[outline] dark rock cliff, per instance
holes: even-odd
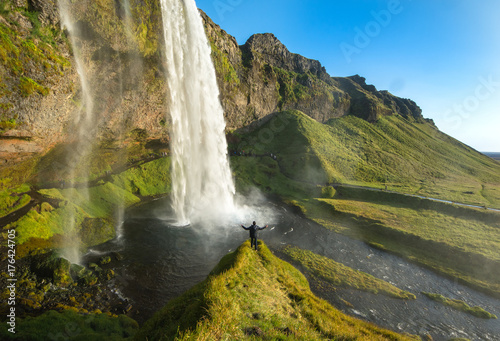
[[[205,13],[201,12],[213,51],[213,57],[221,90],[221,99],[224,106],[229,127],[238,127],[277,111],[295,109],[302,111],[313,118],[321,122],[348,114],[357,116],[372,122],[384,115],[398,114],[412,121],[424,122],[420,108],[413,101],[395,96],[386,91],[379,91],[372,85],[367,85],[364,78],[357,75],[350,77],[331,77],[319,61],[306,58],[300,55],[292,53],[272,34],[255,34],[243,45],[238,46],[236,40],[212,21]]]

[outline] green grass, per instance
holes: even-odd
[[[286,247],[283,252],[304,267],[315,276],[320,277],[336,287],[345,288],[352,288],[358,290],[366,291],[375,294],[381,294],[396,298],[405,299],[416,299],[416,295],[400,289],[391,284],[367,274],[361,271],[355,270],[333,260],[316,254],[310,251],[301,249],[296,247]]]
[[[31,180],[36,173],[36,167],[39,157],[33,157],[33,158],[25,160],[15,164],[5,165],[7,166],[0,167],[0,190],[10,190],[17,187],[24,185],[33,183]]]
[[[257,187],[269,195],[275,194],[287,199],[291,199],[304,196],[315,195],[319,193],[320,190],[298,181],[291,180],[281,173],[278,163],[269,157],[236,157],[234,156],[230,159],[233,175],[236,181],[236,188],[238,193],[247,193],[253,188]]]
[[[129,207],[140,202],[140,197],[150,197],[165,194],[170,191],[170,179],[169,172],[170,158],[161,158],[142,164],[118,174],[111,176],[111,182],[102,181],[99,185],[88,188],[67,188],[63,189],[55,188],[45,189],[38,191],[45,197],[61,200],[59,207],[53,207],[46,202],[35,207],[18,220],[6,226],[7,229],[16,228],[17,242],[20,245],[35,239],[34,247],[38,246],[40,240],[49,240],[65,234],[69,236],[79,233],[82,225],[86,219],[100,219],[100,224],[91,224],[87,222],[87,226],[94,226],[102,228],[102,224],[113,224],[113,215],[117,207]],[[108,233],[108,229],[101,229],[108,239],[114,237]],[[103,242],[101,238],[88,239]]]
[[[27,185],[23,185],[16,188],[10,189],[0,190],[0,218],[23,207],[30,202],[31,198],[26,192],[30,192],[30,187]]]
[[[447,298],[439,294],[428,293],[423,291],[422,294],[433,300],[443,304],[452,308],[456,310],[462,311],[477,317],[487,319],[497,319],[497,316],[486,311],[482,308],[478,306],[472,307],[460,300]]]
[[[467,252],[479,254],[496,261],[500,261],[500,213],[488,212],[491,216],[491,221],[484,222],[476,216],[471,209],[470,216],[461,217],[444,213],[438,210],[413,208],[396,204],[376,203],[353,200],[325,199],[317,199],[333,208],[336,212],[352,214],[356,216],[378,221],[388,227],[418,236],[424,239],[446,244]]]
[[[468,219],[437,211],[412,209],[393,203],[384,203],[376,204],[358,201],[331,199],[312,199],[299,201],[296,204],[306,216],[329,229],[364,241],[379,249],[397,254],[494,296],[500,296],[500,279],[497,269],[500,265],[498,258],[498,251],[495,246],[498,240],[498,229],[472,217]],[[482,212],[478,212],[480,219]],[[455,227],[455,223],[462,224]]]
[[[32,238],[48,239],[57,234],[66,234],[70,235],[73,231],[69,231],[72,224],[79,226],[87,216],[82,209],[70,203],[66,204],[63,203],[60,207],[56,209],[46,207],[43,211],[39,209],[32,209],[25,215],[15,222],[6,226],[7,229],[16,229],[16,243],[20,245],[26,243]],[[73,222],[68,220],[71,216]]]
[[[111,140],[102,142],[98,145],[96,145],[84,155],[77,160],[79,167],[72,167],[71,157],[75,154],[75,148],[78,148],[73,144],[60,144],[51,149],[48,153],[40,157],[32,168],[32,173],[30,181],[41,186],[59,186],[59,180],[63,178],[67,182],[75,181],[80,182],[90,180],[94,180],[106,176],[107,172],[129,165],[135,165],[139,164],[139,168],[143,167],[153,167],[148,159],[149,155],[154,154],[158,151],[153,148],[146,148],[147,140],[135,141],[126,140],[126,141]],[[157,171],[161,174],[165,173],[159,168],[169,168],[169,158],[162,158],[163,161],[153,160],[154,164],[160,163],[160,165],[150,171]],[[130,138],[137,138],[144,131],[141,129],[135,129],[130,132]],[[144,176],[155,179],[157,175],[147,174],[148,170],[136,172],[143,172]],[[148,180],[142,180],[143,184]],[[132,169],[129,173],[134,173]]]
[[[171,157],[166,157],[151,161],[129,169],[117,175],[112,175],[112,183],[135,195],[139,195],[144,197],[149,196],[154,196],[164,194],[170,192],[171,188],[170,167]]]
[[[277,114],[268,122],[251,132],[243,135],[240,143],[233,147],[259,154],[271,152],[278,155],[278,159],[282,173],[295,180],[319,184],[330,183],[344,183],[370,185],[381,188],[387,184],[390,190],[417,194],[455,201],[500,208],[500,164],[442,133],[429,124],[411,122],[399,116],[389,116],[381,118],[374,124],[353,116],[346,116],[331,120],[325,124],[320,123],[298,111],[289,111]]]
[[[217,339],[240,340],[254,340],[259,333],[259,338],[278,340],[324,340],[328,339],[349,340],[415,340],[419,338],[395,333],[345,315],[311,293],[308,283],[304,276],[289,264],[275,257],[263,243],[257,253],[251,249],[249,242],[245,242],[238,250],[224,257],[208,278],[181,296],[170,302],[147,321],[135,337],[136,340],[208,340]]]
[[[239,131],[234,134],[239,138],[230,148],[258,155],[276,154],[279,160],[275,161],[268,157],[233,157],[231,161],[238,189],[256,186],[265,192],[276,194],[293,206],[301,213],[330,229],[362,240],[383,250],[395,253],[493,295],[500,295],[500,279],[496,270],[500,264],[499,216],[495,212],[464,207],[407,196],[398,193],[416,194],[479,205],[500,207],[500,164],[445,135],[429,124],[411,122],[397,116],[381,118],[373,124],[352,116],[331,120],[326,124],[322,124],[297,111],[278,113],[252,132]],[[334,189],[326,184],[340,182],[388,189],[395,192],[373,191],[343,186]]]
[[[285,112],[278,115],[260,129],[245,136],[237,148],[246,152],[251,152],[268,155],[271,153],[277,154],[281,172],[288,177],[297,181],[319,183],[323,183],[327,181],[327,174],[323,169],[319,157],[310,146],[309,136],[309,132],[313,133],[313,126],[322,125],[306,115],[295,112]]]
[[[37,317],[27,317],[23,319],[16,319],[16,323],[15,334],[9,332],[7,325],[0,330],[0,338],[3,340],[28,340],[32,341],[57,340],[87,341],[96,340],[109,340],[113,341],[124,340],[131,340],[138,328],[138,323],[124,315],[113,317],[106,314],[79,314],[70,310],[66,310],[62,312],[49,311]]]
[[[60,190],[56,189],[52,189],[50,192],[52,196],[61,198],[66,201],[76,204],[84,210],[88,216],[98,218],[105,218],[109,217],[116,207],[122,205],[126,207],[130,206],[139,202],[141,200],[131,193],[111,183],[107,182],[104,184],[86,189],[76,189],[72,188]],[[42,190],[41,193],[48,194],[48,191]],[[55,190],[60,193],[60,195],[54,194]]]

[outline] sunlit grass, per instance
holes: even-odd
[[[239,340],[251,340],[257,338],[276,340],[324,340],[328,339],[351,340],[417,340],[418,338],[395,333],[345,315],[311,293],[308,283],[304,276],[289,264],[275,257],[264,244],[257,253],[250,248],[249,242],[245,242],[238,250],[224,257],[208,278],[178,298],[173,300],[146,322],[136,336],[136,340],[208,340],[216,339]]]
[[[106,314],[79,314],[70,310],[66,310],[62,312],[58,312],[51,310],[37,317],[27,317],[22,319],[16,318],[16,324],[15,333],[8,332],[8,328],[1,328],[0,333],[1,340],[117,340],[131,340],[138,327],[138,323],[124,315],[116,316],[110,316]]]
[[[310,251],[301,249],[296,247],[286,247],[283,252],[304,267],[314,275],[323,279],[337,287],[344,288],[350,288],[370,292],[376,294],[381,294],[396,298],[405,299],[416,299],[416,295],[400,289],[387,282],[374,277],[361,271],[355,270],[333,260],[316,254]]]
[[[477,317],[488,319],[497,319],[497,316],[486,311],[482,308],[478,306],[472,307],[460,300],[447,298],[439,294],[435,294],[424,292],[422,294],[435,301],[439,302],[456,310],[462,311]]]
[[[500,208],[500,164],[480,153],[444,134],[428,124],[410,122],[399,116],[390,116],[379,119],[376,123],[370,123],[354,116],[347,116],[331,120],[324,124],[318,122],[298,111],[287,111],[279,114],[253,132],[242,135],[242,141],[233,147],[260,154],[277,154],[281,173],[297,181],[321,184],[328,182],[366,185],[382,188],[388,185],[389,189],[399,192],[417,194],[455,201]]]
[[[498,253],[498,228],[494,222],[485,223],[482,219],[489,218],[489,213],[485,218],[479,210],[478,215],[469,219],[458,217],[438,211],[412,209],[393,203],[376,204],[371,202],[331,199],[313,199],[297,201],[297,205],[305,215],[328,229],[362,240],[379,249],[394,253],[495,296],[500,296],[500,278],[497,270],[500,263]]]
[[[6,229],[16,228],[17,243],[21,245],[35,239],[40,240],[49,240],[60,235],[69,235],[77,233],[85,219],[101,219],[107,224],[113,225],[114,213],[118,207],[129,207],[140,202],[141,198],[162,195],[170,192],[169,158],[160,158],[129,169],[108,178],[109,182],[102,180],[98,185],[88,188],[77,187],[73,188],[53,188],[39,190],[39,193],[49,199],[56,199],[60,201],[59,205],[55,207],[46,202],[36,206],[18,220],[7,225]],[[37,247],[38,243],[33,243],[33,247]],[[74,226],[74,230],[69,229]]]
[[[323,199],[317,199],[331,206],[338,212],[349,213],[366,218],[379,221],[389,227],[419,236],[424,239],[445,243],[468,252],[478,253],[494,260],[500,260],[500,213],[496,223],[492,222],[488,224],[474,217],[472,211],[470,218],[457,217],[434,210],[426,209],[417,209],[380,203],[365,202],[353,200]]]
[[[30,187],[27,185],[23,185],[13,189],[0,190],[0,218],[27,205],[30,201],[31,197],[25,193],[30,191]]]

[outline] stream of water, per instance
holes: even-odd
[[[89,176],[89,171],[88,166],[84,161],[88,156],[92,148],[93,142],[94,112],[94,97],[90,88],[89,73],[86,69],[82,54],[82,44],[78,44],[78,38],[82,32],[72,16],[72,5],[71,1],[65,0],[58,1],[59,10],[62,26],[67,29],[73,52],[77,72],[79,77],[81,93],[80,106],[72,126],[74,137],[73,151],[66,156],[67,173],[69,172],[68,179],[75,179],[79,176],[87,180]],[[72,263],[80,263],[80,259],[81,255],[79,249],[80,240],[74,232],[76,228],[76,217],[74,212],[70,211],[69,215],[65,217],[66,221],[65,242],[65,247],[62,255]],[[72,196],[71,201],[77,205],[84,201],[89,201],[89,193],[87,188],[83,187],[79,194]]]
[[[385,280],[400,288],[414,293],[418,299],[414,301],[405,301],[354,290],[341,290],[323,297],[347,313],[399,332],[431,336],[438,341],[459,337],[475,340],[500,340],[500,323],[496,320],[485,320],[448,308],[421,295],[421,291],[436,293],[463,300],[472,306],[480,306],[500,317],[500,301],[466,287],[397,257],[372,248],[362,242],[331,232],[316,224],[294,214],[281,204],[268,202],[252,208],[258,225],[269,224],[269,229],[262,231],[259,236],[274,251],[288,244],[304,248]],[[235,221],[217,226],[193,225],[189,227],[177,227],[174,215],[163,212],[169,200],[161,199],[128,212],[122,228],[124,233],[120,239],[100,246],[88,255],[88,259],[117,251],[125,258],[114,268],[118,275],[116,283],[123,296],[130,298],[136,312],[134,318],[142,322],[172,299],[206,278],[211,270],[225,254],[236,249],[249,235],[239,225],[248,221]],[[351,303],[353,307],[339,305],[340,298]]]
[[[170,114],[172,119],[171,136],[172,164],[172,206],[178,225],[185,225],[205,219],[223,217],[233,210],[233,202],[235,191],[227,154],[227,144],[225,134],[225,124],[222,106],[220,102],[215,70],[211,57],[211,48],[205,33],[202,21],[194,0],[161,0],[163,26],[165,41],[165,59],[167,67],[167,79],[169,88]]]

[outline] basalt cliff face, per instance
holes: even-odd
[[[8,165],[43,153],[59,143],[72,141],[78,116],[84,108],[81,85],[68,32],[61,24],[57,2],[52,0],[6,0],[0,9],[0,30],[2,43],[0,49],[0,163]],[[424,121],[420,108],[411,100],[399,98],[385,91],[377,91],[374,86],[366,84],[363,77],[331,77],[319,62],[290,52],[273,34],[255,34],[243,46],[213,22],[205,13],[201,12],[211,46],[228,130],[240,128],[275,112],[296,109],[321,122],[345,115],[355,115],[373,123],[383,115],[400,115],[411,121]],[[125,141],[138,131],[149,139],[168,140],[168,100],[163,58],[160,1],[130,0],[130,8],[124,8],[122,2],[110,0],[91,1],[85,0],[77,3],[72,13],[78,35],[74,37],[82,56],[83,65],[93,98],[95,122],[92,139],[105,141],[114,140]]]

